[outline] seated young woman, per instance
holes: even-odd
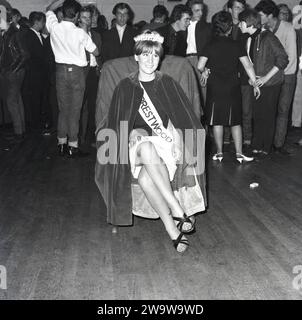
[[[140,71],[122,80],[116,88],[112,100],[105,129],[111,129],[116,135],[114,140],[118,146],[115,151],[115,161],[109,163],[104,160],[106,152],[110,151],[108,139],[102,131],[97,133],[98,147],[98,163],[104,163],[97,168],[96,181],[107,206],[107,221],[113,225],[127,226],[133,223],[132,215],[153,219],[160,218],[177,252],[184,252],[189,244],[186,234],[192,233],[195,229],[195,215],[205,210],[206,202],[204,160],[205,132],[188,99],[179,84],[169,76],[161,73],[157,69],[163,54],[162,44],[164,39],[158,33],[146,30],[135,38],[134,54]]]

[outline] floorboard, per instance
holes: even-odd
[[[190,249],[183,255],[177,254],[160,221],[151,221],[135,218],[133,227],[119,229],[115,236],[106,222],[105,206],[94,183],[95,154],[80,160],[65,160],[57,157],[55,138],[29,135],[21,145],[12,147],[0,141],[0,262],[8,270],[8,289],[0,291],[0,299],[246,299],[302,299],[302,288],[299,292],[293,288],[293,267],[302,263],[302,148],[293,146],[295,135],[289,136],[289,144],[293,152],[293,156],[285,157],[274,154],[265,159],[245,165],[236,164],[231,147],[222,163],[213,163],[208,154],[207,171],[209,198],[208,213],[198,216],[197,232],[190,237]],[[248,188],[251,182],[259,182],[259,187],[255,189]]]

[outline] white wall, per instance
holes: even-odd
[[[167,0],[157,1],[159,0],[80,0],[80,1],[89,3],[90,2],[96,3],[98,7],[101,11],[107,18],[110,23],[112,16],[112,9],[115,4],[119,2],[127,2],[133,9],[136,14],[136,21],[144,20],[149,21],[152,15],[152,9],[158,2],[162,2],[168,9],[171,13],[173,6],[180,3],[185,3],[186,0],[170,2]],[[51,0],[7,0],[11,5],[19,9],[23,15],[28,15],[32,10],[44,11],[47,5],[53,1]],[[226,2],[228,0],[205,0],[205,2],[209,8],[209,19],[212,15],[212,14],[220,10]],[[291,8],[300,2],[297,0],[274,0],[278,3],[287,3]],[[255,6],[260,0],[249,0],[247,1],[251,6]]]

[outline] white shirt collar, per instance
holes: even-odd
[[[127,25],[126,24],[123,26],[119,26],[121,25],[116,24],[116,27],[118,31],[120,31],[125,30],[125,29]]]
[[[30,28],[31,30],[35,32],[39,37],[40,35],[41,34],[34,29],[35,28]]]
[[[32,28],[30,28],[31,30],[35,32],[35,33],[38,37],[41,43],[43,44],[43,42],[41,34],[34,29]]]

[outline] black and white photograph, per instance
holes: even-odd
[[[207,303],[236,301],[240,308],[240,302],[254,301],[255,313],[259,301],[302,301],[302,1],[292,0],[91,0],[0,0],[0,309],[11,315],[25,307],[35,308],[34,302],[83,301],[96,303],[79,305],[72,311],[83,319],[170,317],[212,319],[222,306]],[[58,304],[44,305],[52,313]]]

